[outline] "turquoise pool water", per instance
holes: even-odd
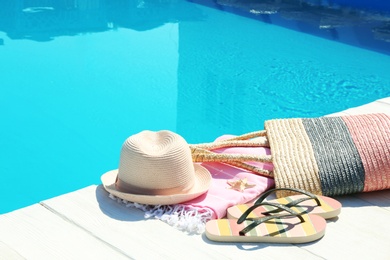
[[[99,184],[101,174],[117,167],[121,145],[127,137],[145,129],[155,130],[168,129],[179,133],[190,143],[211,141],[218,136],[226,133],[237,134],[262,129],[264,120],[283,117],[305,117],[320,116],[390,96],[390,46],[385,29],[374,32],[370,23],[356,19],[356,14],[349,20],[340,19],[335,16],[320,29],[311,11],[298,13],[295,9],[278,9],[272,14],[275,6],[255,7],[237,2],[190,2],[182,0],[168,1],[90,0],[67,1],[31,0],[27,1],[5,0],[0,3],[0,175],[0,214],[93,184]],[[386,15],[375,21],[376,28],[386,28]]]

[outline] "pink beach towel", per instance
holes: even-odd
[[[199,233],[203,232],[205,223],[209,220],[222,218],[226,216],[227,208],[239,204],[246,203],[253,200],[267,190],[274,186],[274,180],[263,176],[257,175],[249,171],[225,164],[213,162],[201,163],[205,167],[209,170],[212,176],[212,181],[208,192],[190,201],[176,205],[157,205],[159,206],[145,205],[124,201],[110,195],[110,197],[124,203],[130,207],[135,207],[144,211],[146,218],[153,217],[157,218],[181,230],[191,233]],[[261,147],[230,147],[213,150],[217,153],[229,153],[252,154],[261,155],[270,154],[269,148]],[[247,162],[263,168],[272,171],[273,167],[272,163]],[[241,181],[244,183],[240,186],[241,190],[230,185]],[[224,135],[216,140],[224,140],[233,136]]]

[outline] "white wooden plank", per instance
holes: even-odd
[[[389,259],[390,253],[389,240],[390,242],[390,225],[387,224],[390,217],[389,211],[385,210],[353,196],[344,196],[338,198],[343,205],[342,211],[338,219],[328,223],[326,233],[322,240],[318,243],[301,246],[305,249],[326,259]]]
[[[390,114],[390,97],[382,99],[381,99],[364,105],[355,107],[342,111],[326,115],[327,116],[337,116],[354,115],[358,114],[377,113],[383,113]]]
[[[36,204],[31,206],[2,215],[0,215],[0,241],[17,252],[18,255],[27,259],[121,259],[129,259],[129,258],[98,239],[92,236],[83,230],[52,213],[39,204]]]
[[[23,257],[14,250],[4,243],[0,241],[0,259],[4,259],[4,260],[8,259],[17,260],[23,260],[27,259]]]
[[[181,259],[185,258],[196,259],[242,259],[247,257],[254,258],[258,258],[260,250],[262,259],[285,259],[293,255],[302,259],[318,259],[318,257],[305,250],[302,250],[298,247],[290,245],[250,244],[218,243],[209,241],[204,235],[190,235],[176,229],[161,221],[154,219],[145,220],[143,212],[137,209],[127,208],[123,205],[111,200],[101,186],[95,187],[91,186],[84,189],[42,202],[43,204],[59,214],[63,215],[78,225],[82,226],[92,234],[122,250],[132,257],[138,259],[149,259],[149,257],[160,257],[172,259]],[[129,244],[135,246],[130,248]]]
[[[377,100],[377,102],[384,103],[390,105],[390,97],[388,97],[381,99]]]
[[[120,249],[130,256],[136,259],[155,259],[160,257],[174,259],[182,259],[183,255],[182,249],[184,240],[176,240],[166,234],[172,231],[172,228],[161,222],[155,219],[146,220],[143,213],[139,210],[127,207],[114,201],[108,197],[106,192],[99,186],[91,186],[86,188],[48,200],[42,202],[42,204],[59,214],[69,219],[73,222],[89,231],[95,236]],[[211,255],[200,248],[198,251],[193,252],[193,256],[202,257]]]
[[[337,112],[335,113],[334,113],[326,115],[326,117],[339,116],[341,116],[350,115],[344,112]]]
[[[390,190],[386,190],[382,191],[378,191],[365,193],[362,193],[354,195],[356,197],[368,202],[373,205],[381,207],[382,209],[390,211]]]
[[[376,101],[360,106],[352,108],[342,111],[342,113],[347,114],[353,115],[357,114],[376,113],[383,113],[390,114],[390,98],[388,99],[384,99]]]

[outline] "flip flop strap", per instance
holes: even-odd
[[[285,206],[289,208],[293,207],[304,201],[310,200],[313,199],[317,202],[317,206],[321,206],[321,203],[317,196],[307,191],[301,189],[293,188],[274,188],[276,189],[272,189],[265,192],[258,198],[254,204],[257,205],[257,204],[261,205],[266,197],[267,197],[272,193],[282,190],[286,190],[296,192],[307,196],[290,202],[284,205]],[[281,211],[281,209],[277,209],[265,212],[263,213],[266,214],[277,213]]]
[[[268,216],[258,219],[254,219],[254,221],[246,227],[240,231],[239,230],[239,235],[243,236],[248,232],[257,226],[269,220],[274,219],[279,219],[293,217],[298,217],[301,221],[301,223],[305,222],[305,221],[301,215],[296,215],[287,214],[283,215],[272,215]]]
[[[297,215],[301,214],[296,212],[290,208],[285,206],[285,205],[269,202],[262,202],[264,203],[256,204],[255,204],[250,207],[238,218],[237,223],[240,224],[246,220],[253,220],[253,218],[247,218],[248,215],[256,208],[260,206],[271,206],[276,208],[280,211],[285,211],[289,213],[289,215]],[[262,214],[264,214],[263,212]]]
[[[297,217],[300,219],[301,223],[305,222],[304,218],[301,215],[301,214],[294,211],[282,205],[273,203],[268,203],[264,202],[262,205],[268,205],[273,206],[279,208],[288,212],[289,213],[285,214],[271,215],[260,218],[246,218],[247,215],[255,208],[260,205],[254,205],[247,210],[237,221],[237,224],[240,224],[246,220],[252,221],[254,221],[238,233],[242,236],[257,226],[269,220],[274,219],[280,219],[290,217]]]

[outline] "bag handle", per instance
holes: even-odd
[[[238,136],[223,140],[209,143],[205,143],[193,145],[190,145],[190,147],[202,148],[204,149],[211,150],[219,148],[228,147],[270,147],[268,141],[265,130],[261,130],[261,131],[252,132]],[[254,139],[254,138],[258,138],[259,139]]]
[[[271,155],[267,155],[259,156],[261,155],[239,154],[217,153],[210,150],[227,147],[270,147],[266,135],[266,130],[258,131],[249,133],[224,140],[207,143],[189,145],[192,153],[192,158],[194,162],[216,162],[228,164],[237,167],[254,172],[256,174],[268,177],[273,177],[273,172],[247,163],[245,162],[251,161],[269,163],[273,162]]]

